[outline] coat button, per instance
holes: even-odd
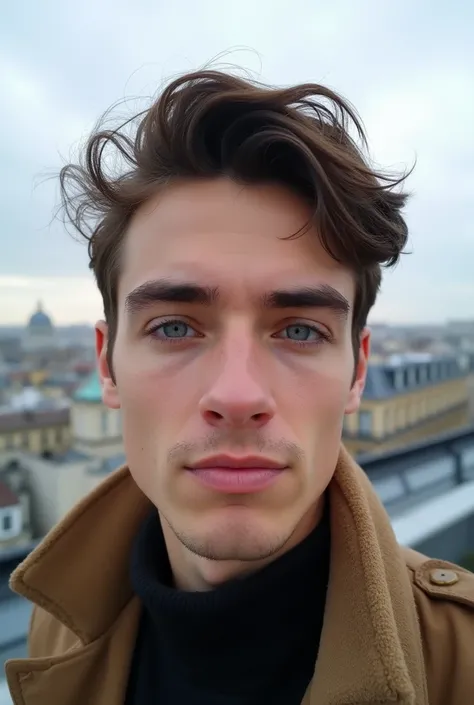
[[[432,584],[440,586],[450,586],[456,584],[459,580],[459,575],[454,571],[441,569],[431,570],[429,577]]]

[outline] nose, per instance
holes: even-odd
[[[200,400],[199,407],[200,412],[206,423],[214,427],[222,428],[257,429],[266,425],[275,416],[275,403],[266,383],[263,374],[258,372],[254,354],[251,344],[246,345],[240,340],[236,345],[228,345],[226,350],[223,354],[216,374],[214,373],[212,383]]]

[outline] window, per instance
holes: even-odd
[[[359,432],[361,436],[372,436],[372,411],[359,411]]]
[[[9,514],[4,514],[3,518],[2,519],[2,528],[4,532],[10,532],[13,526],[12,516]]]

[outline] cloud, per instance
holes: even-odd
[[[154,94],[174,74],[201,66],[228,50],[219,61],[241,65],[266,82],[281,84],[309,81],[325,83],[346,95],[361,113],[368,131],[372,155],[377,164],[399,169],[418,161],[407,185],[414,195],[407,209],[413,254],[405,256],[396,271],[387,276],[374,315],[392,320],[420,320],[474,315],[469,298],[472,292],[474,251],[471,210],[474,191],[474,46],[472,42],[474,8],[463,0],[449,4],[428,0],[382,3],[377,0],[335,0],[332,4],[295,0],[290,5],[282,0],[242,0],[237,4],[209,0],[168,3],[140,0],[133,4],[125,0],[86,0],[74,4],[51,0],[38,3],[30,2],[27,14],[22,3],[10,3],[3,9],[0,30],[0,90],[2,97],[2,130],[0,134],[0,272],[4,283],[0,287],[0,318],[23,320],[41,294],[49,292],[51,312],[58,320],[96,318],[97,298],[87,271],[87,255],[51,217],[58,198],[57,184],[41,178],[56,171],[108,106],[124,97]],[[87,293],[74,300],[74,286]],[[56,283],[48,290],[46,278]]]

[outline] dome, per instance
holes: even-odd
[[[54,327],[49,316],[43,311],[41,303],[39,303],[37,310],[30,318],[28,324],[28,329],[32,330],[39,330],[43,331],[50,330]]]

